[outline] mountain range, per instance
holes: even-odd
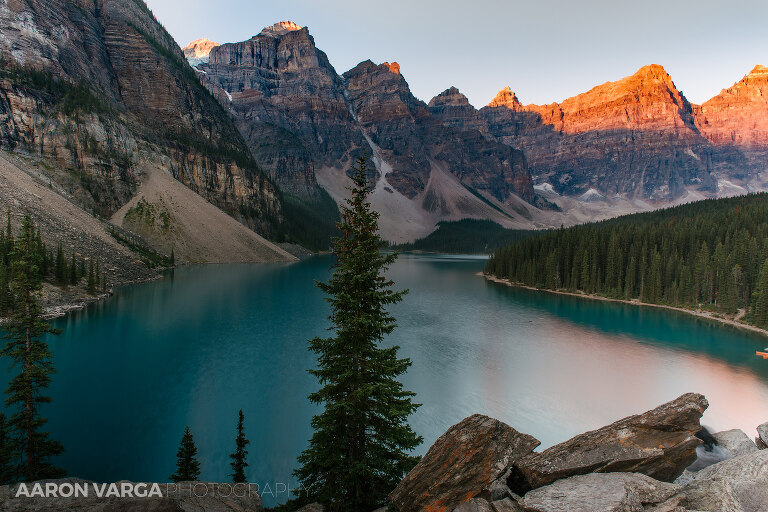
[[[546,105],[524,105],[507,86],[486,106],[478,110],[453,86],[425,103],[412,96],[398,64],[364,62],[339,76],[304,26],[281,21],[247,41],[220,45],[200,39],[184,51],[197,50],[195,68],[208,88],[232,114],[258,163],[283,187],[302,194],[318,183],[339,201],[351,159],[358,151],[373,156],[379,176],[372,200],[385,219],[384,235],[398,242],[428,233],[437,221],[464,218],[490,218],[507,227],[540,228],[580,222],[704,198],[740,194],[765,189],[768,140],[768,70],[760,65],[731,87],[702,105],[690,104],[661,65],[647,65],[628,78],[603,84],[563,102]]]
[[[7,0],[0,5],[0,145],[6,154],[24,160],[15,170],[28,174],[96,218],[134,234],[156,250],[192,262],[291,258],[285,251],[265,239],[327,247],[327,238],[309,232],[332,229],[337,204],[346,196],[351,166],[360,154],[371,160],[371,202],[381,215],[382,235],[394,242],[407,242],[430,234],[438,222],[468,218],[493,220],[507,228],[530,229],[567,225],[704,198],[766,189],[764,173],[768,156],[768,69],[760,66],[704,105],[691,104],[660,65],[646,66],[630,77],[601,85],[560,103],[525,106],[507,86],[487,106],[477,109],[453,86],[425,103],[413,95],[398,63],[365,61],[339,74],[306,28],[288,21],[269,26],[247,41],[219,44],[202,38],[181,49],[141,0]],[[241,227],[248,227],[254,238],[244,242]],[[0,200],[14,204],[0,186]],[[35,210],[31,204],[17,211]]]

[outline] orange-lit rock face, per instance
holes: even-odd
[[[693,135],[695,131],[692,107],[677,89],[671,79],[662,66],[650,65],[642,68],[633,75],[614,82],[608,82],[595,87],[587,92],[568,99],[559,104],[555,103],[548,105],[526,105],[525,109],[539,114],[545,124],[551,125],[557,130],[564,133],[579,133],[620,129],[670,132],[680,135]]]
[[[768,67],[758,65],[741,80],[700,106],[696,108],[696,121],[701,133],[711,142],[716,145],[732,145],[750,147],[768,146]]]
[[[199,59],[208,57],[213,48],[220,46],[220,44],[207,39],[200,39],[193,41],[183,48],[183,51],[186,58],[194,58]]]
[[[525,109],[518,99],[516,95],[509,86],[507,86],[499,92],[493,100],[489,103],[488,107],[506,107],[515,111],[520,111]]]
[[[557,103],[546,105],[522,105],[510,88],[504,88],[480,114],[490,135],[503,142],[523,150],[534,175],[545,177],[559,194],[579,195],[594,187],[609,198],[616,195],[665,201],[680,196],[688,187],[714,192],[715,184],[706,160],[708,143],[699,133],[694,118],[693,107],[677,89],[664,68],[658,65],[649,65],[642,68],[633,75],[617,81],[604,83],[584,93]]]
[[[389,71],[396,74],[400,74],[400,65],[396,62],[388,63],[390,62],[384,62],[383,65],[388,67]]]

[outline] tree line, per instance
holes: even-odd
[[[58,243],[55,250],[49,248],[43,240],[40,232],[29,218],[30,239],[29,246],[25,248],[28,254],[21,254],[17,249],[16,239],[13,234],[10,213],[8,213],[5,230],[0,230],[0,317],[6,317],[16,310],[15,297],[11,290],[12,269],[16,260],[25,257],[32,258],[35,262],[34,268],[29,270],[35,273],[34,278],[62,287],[84,285],[87,293],[94,294],[100,290],[104,292],[109,287],[106,272],[102,272],[100,261],[92,256],[87,258],[72,251],[69,255],[65,254],[62,244]],[[25,236],[23,230],[18,236]]]
[[[486,273],[530,286],[556,290],[580,291],[619,299],[637,299],[644,302],[705,309],[728,314],[744,309],[747,321],[768,328],[768,194],[760,193],[737,197],[706,200],[647,213],[629,215],[605,221],[549,231],[538,236],[521,240],[495,252],[486,265]]]

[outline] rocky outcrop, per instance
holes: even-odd
[[[107,218],[132,197],[141,183],[147,166],[161,167],[170,171],[179,181],[254,229],[270,234],[281,220],[281,204],[278,190],[255,165],[241,136],[223,108],[207,92],[184,59],[184,54],[142,1],[98,0],[94,1],[34,0],[23,2],[11,0],[0,7],[0,53],[4,61],[0,78],[0,143],[7,149],[29,153],[47,161],[51,168],[49,179],[60,184],[79,204]]]
[[[662,481],[672,482],[696,459],[696,447],[702,443],[695,435],[700,429],[699,421],[708,404],[703,395],[687,394],[644,414],[629,417],[597,430],[585,433],[541,452],[524,457],[513,464],[508,483],[511,491],[521,494],[571,476],[593,473],[626,472],[641,473]]]
[[[521,502],[522,509],[528,512],[631,512],[644,510],[644,506],[662,503],[679,491],[679,486],[658,481],[640,473],[594,473],[567,478],[528,493]]]
[[[41,493],[47,483],[57,484],[57,490],[61,484],[78,485],[88,491],[88,496],[59,497],[28,497],[24,495],[17,497],[18,485],[0,487],[0,510],[9,512],[24,511],[37,511],[66,512],[74,510],[81,512],[99,512],[107,510],[115,512],[127,512],[140,510],[146,512],[180,512],[189,511],[220,512],[258,512],[262,510],[262,501],[256,489],[235,488],[235,484],[225,484],[198,482],[184,482],[176,484],[156,484],[161,497],[154,492],[149,496],[153,484],[144,484],[143,487],[129,482],[120,482],[115,484],[115,491],[108,498],[106,490],[103,497],[97,497],[93,482],[69,478],[60,480],[41,482]],[[142,497],[123,494],[122,498],[114,496],[122,494],[122,483],[127,484],[128,488],[146,496]],[[26,484],[31,494],[35,483]],[[64,493],[70,492],[65,486]]]
[[[480,111],[489,133],[498,139],[524,151],[532,173],[538,180],[548,182],[560,194],[579,196],[592,188],[609,197],[616,195],[628,198],[639,198],[666,201],[680,196],[689,188],[713,193],[717,186],[711,174],[709,145],[697,130],[692,106],[677,89],[669,76],[661,66],[651,65],[642,68],[632,76],[598,86],[587,92],[558,103],[547,105],[522,105],[510,89],[503,89],[492,102]]]
[[[390,497],[392,507],[402,512],[408,510],[472,512],[762,512],[768,508],[768,450],[745,449],[746,454],[718,462],[698,472],[687,472],[672,484],[668,480],[681,472],[680,466],[695,452],[693,448],[699,440],[692,434],[700,431],[699,418],[708,404],[703,396],[690,393],[644,414],[629,417],[597,431],[587,433],[538,454],[497,456],[504,453],[504,444],[509,445],[507,452],[519,454],[532,450],[534,440],[495,420],[475,414],[451,428],[441,437]],[[522,496],[512,493],[502,482],[521,465],[529,464],[534,460],[540,463],[539,467],[555,476],[544,485],[528,490]],[[739,431],[726,431],[714,435],[710,441],[743,448],[744,434]],[[561,470],[565,459],[600,462],[583,465],[578,474]],[[511,461],[511,470],[498,472],[504,459]],[[502,475],[490,484],[485,484],[492,473]],[[530,438],[520,446],[518,440]],[[425,491],[431,490],[440,490],[439,494]],[[526,449],[517,452],[515,446]],[[438,500],[441,495],[451,498]]]
[[[473,498],[505,472],[507,468],[519,458],[532,452],[540,443],[536,438],[518,432],[502,422],[482,415],[474,415],[453,426],[437,440],[422,459],[389,496],[389,500],[402,512],[429,510],[434,511],[452,511],[456,506]]]

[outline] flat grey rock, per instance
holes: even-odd
[[[645,506],[664,502],[681,490],[678,485],[661,482],[639,473],[595,473],[568,478],[529,492],[520,503],[525,512],[642,512]]]

